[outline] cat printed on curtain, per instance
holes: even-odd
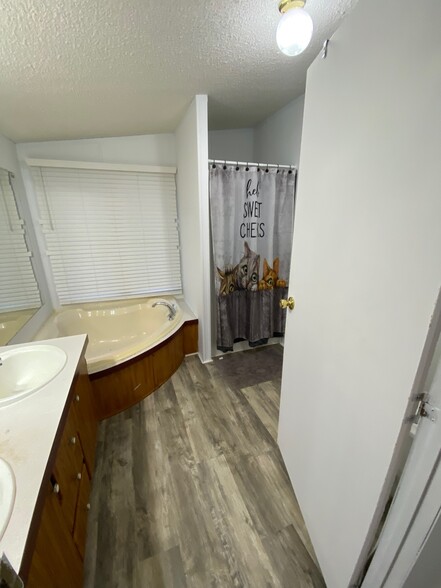
[[[246,240],[244,243],[244,255],[236,266],[227,266],[222,269],[217,268],[218,275],[220,279],[219,294],[225,296],[237,290],[248,290],[252,291],[263,290],[270,290],[274,288],[282,288],[287,286],[287,281],[279,278],[279,257],[275,258],[271,267],[265,257],[263,264],[262,276],[260,279],[260,255],[251,250]]]
[[[235,342],[247,339],[252,347],[266,343],[272,337],[282,336],[285,330],[286,312],[280,306],[280,300],[288,296],[287,282],[289,278],[293,225],[295,182],[295,172],[289,169],[263,168],[256,166],[226,165],[222,166],[212,165],[210,169],[210,207],[216,300],[216,334],[217,348],[223,352],[232,350]]]

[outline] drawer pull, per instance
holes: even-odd
[[[81,480],[82,479],[82,475],[81,472],[78,472],[76,478],[77,476],[77,480]]]
[[[59,494],[60,492],[60,487],[58,483],[55,483],[53,486],[53,491],[55,494]]]
[[[75,397],[75,401],[78,402],[80,401],[80,395],[77,394]]]
[[[74,436],[70,438],[70,443],[73,445],[77,444],[76,443],[76,437]]]
[[[91,507],[90,503],[87,503],[86,507],[86,511],[87,509],[89,511]]]

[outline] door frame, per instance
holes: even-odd
[[[440,504],[436,505],[436,496],[441,496],[441,412],[436,424],[427,419],[418,426],[414,441],[407,451],[407,458],[402,453],[404,444],[399,441],[409,434],[419,403],[419,395],[424,392],[425,383],[438,344],[441,344],[441,291],[440,289],[429,329],[397,446],[398,450],[391,466],[389,478],[392,483],[398,472],[398,464],[405,460],[405,465],[396,491],[385,521],[381,528],[374,556],[360,585],[360,578],[350,585],[371,588],[402,586],[414,564],[439,514]],[[368,559],[365,551],[364,562]],[[441,398],[441,390],[437,396]]]

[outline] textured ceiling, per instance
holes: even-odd
[[[16,141],[98,137],[173,131],[193,96],[198,93],[209,94],[209,128],[216,129],[253,126],[303,92],[307,68],[319,51],[324,39],[332,35],[345,13],[355,4],[357,0],[309,0],[306,6],[314,21],[315,29],[311,45],[303,55],[290,59],[279,52],[275,42],[275,33],[279,17],[276,0],[188,0],[181,2],[162,0],[2,0],[0,7],[0,133]]]

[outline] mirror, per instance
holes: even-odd
[[[29,247],[25,229],[25,224],[20,213],[20,208],[14,191],[13,174],[7,170],[0,168],[0,345],[6,345],[41,306],[41,297],[32,262],[32,254]]]

